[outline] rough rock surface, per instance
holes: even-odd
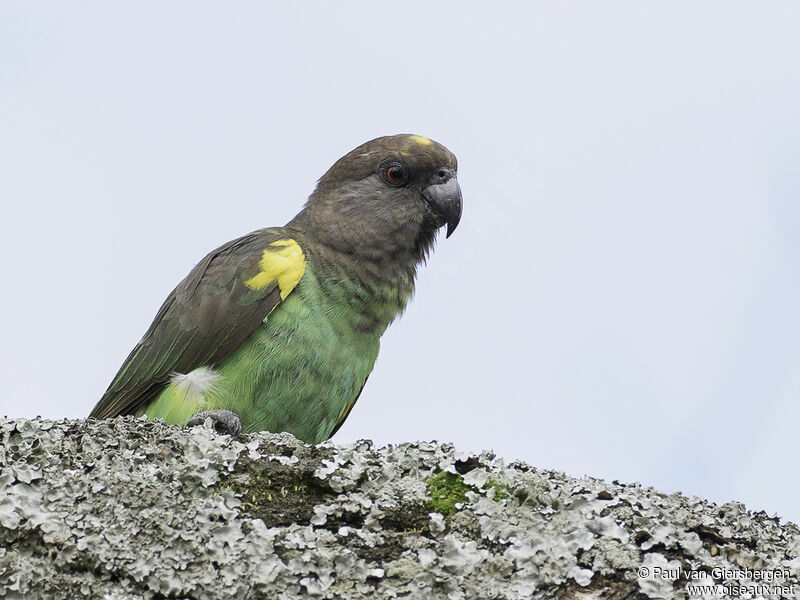
[[[446,444],[414,443],[375,449],[370,443],[306,445],[287,434],[254,434],[234,439],[203,426],[187,430],[131,417],[105,421],[0,420],[0,598],[212,599],[221,598],[424,598],[461,599],[687,597],[691,575],[716,588],[707,597],[748,596],[734,586],[764,584],[764,572],[776,576],[762,597],[798,597],[800,564],[800,530],[734,503],[717,506],[704,500],[588,478],[577,479],[517,462],[505,464],[488,453],[465,454]]]

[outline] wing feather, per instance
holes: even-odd
[[[132,351],[90,415],[96,419],[140,412],[167,385],[173,372],[187,373],[201,366],[215,366],[241,344],[296,285],[305,269],[304,256],[298,244],[280,229],[264,229],[234,240],[209,253],[168,296],[142,339]],[[256,289],[246,282],[258,279],[260,286]],[[291,271],[287,279],[286,269]]]

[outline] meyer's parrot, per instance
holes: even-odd
[[[446,224],[448,238],[459,223],[463,206],[455,156],[441,144],[418,135],[394,135],[371,140],[342,157],[323,175],[301,212],[284,227],[261,229],[230,242],[209,253],[168,296],[142,340],[135,346],[90,416],[104,418],[130,414],[164,419],[169,423],[192,424],[208,417],[229,432],[286,431],[311,444],[330,438],[344,422],[360,394],[378,356],[380,336],[405,307],[414,290],[415,272],[431,249],[437,230]]]

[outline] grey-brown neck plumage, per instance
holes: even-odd
[[[294,231],[304,247],[306,258],[318,279],[321,290],[334,302],[350,306],[361,330],[373,332],[380,335],[397,315],[402,312],[413,293],[417,268],[425,259],[434,241],[435,231],[425,229],[420,226],[409,227],[407,222],[402,226],[393,226],[396,221],[390,211],[368,221],[352,213],[344,220],[340,214],[335,217],[330,213],[351,212],[345,207],[336,207],[327,202],[315,203],[313,195],[306,206],[286,227]]]

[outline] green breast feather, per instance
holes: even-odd
[[[350,303],[345,300],[334,304],[338,310],[330,311],[331,297],[323,294],[312,267],[306,262],[304,275],[296,288],[273,310],[250,336],[215,368],[200,367],[187,376],[173,376],[172,381],[143,412],[152,418],[164,418],[167,422],[183,424],[197,412],[214,409],[228,409],[238,414],[244,431],[287,431],[308,442],[316,443],[327,439],[357,397],[373,366],[379,350],[379,332],[361,332],[351,326],[358,320],[347,314]]]

